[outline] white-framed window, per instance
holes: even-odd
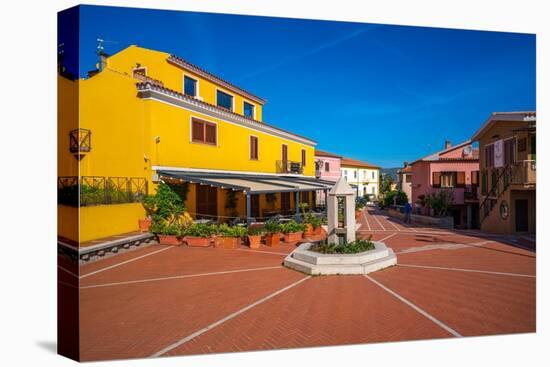
[[[219,107],[232,111],[234,110],[234,98],[232,95],[225,92],[217,88],[216,93],[216,105]]]
[[[255,105],[246,101],[243,101],[243,115],[250,118],[255,119]]]
[[[184,84],[183,86],[184,94],[189,96],[196,97],[198,96],[198,80],[187,75],[184,75]]]

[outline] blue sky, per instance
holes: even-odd
[[[535,36],[527,34],[442,29],[324,21],[104,7],[82,6],[80,16],[80,75],[92,69],[97,61],[95,53],[97,37],[105,39],[105,51],[112,54],[132,44],[176,54],[268,100],[264,108],[264,121],[317,140],[317,148],[364,160],[386,167],[394,167],[441,149],[446,138],[455,143],[467,140],[493,111],[536,110]]]

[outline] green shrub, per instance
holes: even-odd
[[[186,228],[183,228],[181,234],[185,236],[196,237],[208,237],[215,233],[216,233],[216,226],[210,225],[211,224],[199,223],[195,223]]]
[[[307,229],[305,224],[297,223],[295,220],[291,220],[287,222],[282,224],[281,225],[281,231],[286,234],[291,233],[299,232],[303,232]]]
[[[245,237],[247,233],[247,231],[246,227],[238,226],[230,226],[224,223],[224,224],[219,225],[216,230],[216,234],[223,237]]]
[[[369,236],[369,240],[358,240],[353,242],[342,244],[337,244],[323,243],[312,246],[310,250],[325,254],[353,254],[367,251],[372,250],[375,248],[374,244]]]
[[[321,226],[322,222],[321,218],[318,217],[318,216],[311,212],[307,212],[303,217],[303,223],[306,224],[311,224],[313,228],[317,228],[317,227]]]
[[[386,193],[382,202],[383,207],[388,207],[394,205],[405,205],[408,201],[408,199],[406,193],[402,191],[391,191]],[[395,197],[395,201],[394,203],[394,199]]]
[[[252,226],[254,227],[248,227],[247,231],[248,233],[248,235],[255,236],[260,236],[266,233],[266,231],[264,228],[256,226]]]
[[[276,233],[280,233],[281,231],[281,225],[277,220],[273,219],[270,219],[265,222],[264,227],[267,233],[271,233],[269,234]]]

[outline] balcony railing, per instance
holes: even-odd
[[[133,177],[111,177],[83,176],[79,177],[72,176],[68,177],[58,177],[58,204],[72,206],[87,206],[117,204],[128,203],[141,202],[143,198],[148,192],[147,182],[145,178]]]
[[[532,160],[527,160],[523,161],[517,162],[511,165],[510,176],[510,183],[513,184],[527,185],[536,184],[536,161]]]
[[[279,160],[276,163],[276,171],[277,173],[298,174],[302,174],[303,172],[303,166],[300,162]]]
[[[467,200],[477,200],[479,199],[478,194],[478,187],[476,186],[470,186],[466,188],[464,192],[464,199]]]

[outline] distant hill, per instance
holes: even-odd
[[[397,171],[401,169],[401,167],[397,167],[393,168],[381,168],[381,170],[380,170],[382,175],[389,175],[395,183],[396,181],[397,183]]]

